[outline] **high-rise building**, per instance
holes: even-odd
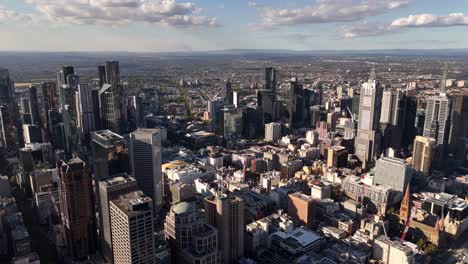
[[[205,199],[205,215],[209,224],[215,226],[218,231],[219,240],[218,240],[221,258],[225,264],[229,264],[238,263],[239,258],[244,255],[244,230],[245,226],[244,221],[244,200],[236,196],[223,193],[219,193],[214,196]]]
[[[79,261],[87,260],[91,254],[95,253],[96,241],[96,224],[94,210],[92,183],[91,177],[87,166],[79,157],[66,162],[62,160],[59,164],[59,175],[58,184],[60,203],[60,212],[68,253],[74,260]]]
[[[144,129],[140,128],[130,134],[130,151],[131,165],[133,173],[133,176],[136,180],[142,191],[154,201],[154,210],[158,210],[163,204],[163,197],[164,189],[161,168],[161,131],[158,129]]]
[[[380,129],[379,125],[382,95],[382,88],[381,83],[375,80],[374,68],[369,79],[369,80],[362,85],[359,104],[359,117],[357,135],[355,139],[355,154],[364,164],[374,160],[374,158],[380,154]]]
[[[106,75],[106,67],[103,65],[99,66],[98,67],[98,86],[99,88],[102,87],[103,84],[107,82]]]
[[[59,110],[59,105],[57,95],[57,87],[55,82],[43,82],[41,85],[42,100],[42,104],[41,108],[42,112],[41,115],[42,121],[45,127],[49,128],[49,136],[51,135],[50,128],[49,124],[50,124],[48,113],[48,111],[53,109],[58,110]]]
[[[265,124],[265,141],[274,142],[278,141],[281,137],[281,124],[279,123],[267,123],[269,124]]]
[[[64,131],[65,147],[65,151],[69,156],[78,149],[79,141],[77,127],[78,123],[77,119],[76,94],[79,82],[79,77],[76,75],[66,74],[67,72],[71,72],[72,68],[69,71],[67,66],[58,74],[59,78],[58,81],[59,84],[64,80],[60,79],[66,76],[66,84],[61,84],[59,87],[59,92],[61,107],[61,112],[63,124]]]
[[[40,128],[44,127],[43,126],[39,109],[39,105],[38,98],[37,89],[34,85],[29,88],[29,97],[30,111],[32,118],[32,123],[36,125]]]
[[[95,130],[94,114],[93,109],[91,87],[86,84],[79,84],[76,96],[77,100],[76,104],[77,110],[77,127],[79,130],[80,140],[83,144],[88,145],[90,141],[90,133]]]
[[[136,191],[122,195],[118,198],[111,201],[110,206],[111,231],[112,241],[113,257],[114,263],[141,264],[155,264],[155,245],[152,200],[140,191]]]
[[[0,105],[8,104],[6,105],[8,105],[14,101],[14,93],[12,81],[10,78],[8,69],[0,68]]]
[[[453,93],[454,100],[453,109],[453,137],[451,149],[451,153],[455,155],[458,160],[466,162],[468,153],[468,88],[463,88],[465,89],[460,89],[460,93]]]
[[[190,264],[201,263],[211,263],[215,264],[220,263],[218,248],[218,232],[214,226],[207,224],[203,209],[197,209],[192,203],[182,202],[171,207],[170,211],[166,217],[166,221],[164,225],[165,229],[165,236],[173,248],[175,263],[186,263]]]
[[[264,114],[264,118],[265,122],[272,122],[277,120],[278,116],[277,114],[279,110],[279,106],[277,104],[277,86],[278,72],[274,68],[268,67],[264,69],[263,84],[263,89],[257,90],[257,106],[261,107]]]
[[[302,85],[299,84],[297,79],[293,78],[290,82],[290,85],[288,93],[288,104],[289,122],[292,126],[297,127],[303,124],[304,119],[305,115],[304,98],[304,91]]]
[[[220,99],[220,98],[216,98],[212,100],[210,100],[208,101],[207,110],[210,115],[210,118],[212,122],[212,131],[217,134],[219,134],[218,127],[220,111],[223,107],[223,100]]]
[[[432,138],[428,137],[416,136],[413,146],[413,150],[412,165],[415,171],[421,172],[424,176],[429,176],[431,169],[432,161],[433,161],[436,148],[436,140]]]
[[[124,143],[124,138],[119,135],[114,133],[109,130],[104,130],[100,131],[91,132],[92,145],[91,143],[92,150],[94,179],[96,183],[103,179],[105,179],[113,175],[128,171],[128,159]],[[96,185],[96,193],[99,198],[99,190],[97,184]]]
[[[407,163],[402,159],[396,158],[384,157],[376,161],[375,172],[375,176],[374,178],[375,184],[382,185],[385,187],[390,187],[395,190],[403,193],[406,187],[411,180],[413,172],[411,165]]]
[[[14,158],[18,156],[19,145],[18,136],[18,132],[13,119],[12,118],[12,114],[10,110],[9,106],[4,104],[5,105],[0,105],[0,146],[5,154],[7,158]]]
[[[244,137],[251,139],[254,138],[258,138],[264,135],[264,131],[263,114],[262,110],[255,106],[253,107],[245,107],[242,109],[243,113],[243,133]]]
[[[430,137],[435,139],[437,144],[434,162],[434,165],[438,167],[443,167],[448,153],[448,147],[452,139],[452,131],[453,99],[442,93],[442,95],[430,97],[427,100],[423,137]]]
[[[112,262],[112,240],[111,231],[110,206],[110,201],[119,198],[119,196],[138,190],[137,183],[134,178],[130,177],[126,173],[122,174],[119,174],[99,181],[99,217],[100,241],[101,247],[100,247],[102,255],[107,261]]]
[[[232,105],[233,103],[233,98],[232,83],[229,81],[227,81],[225,85],[225,87],[223,91],[223,97],[225,106],[226,105]]]
[[[118,133],[122,133],[128,131],[127,116],[127,95],[126,90],[120,82],[120,75],[119,62],[115,61],[108,61],[105,68],[106,76],[106,83],[100,87],[99,94],[99,100],[101,124],[101,129],[108,129]]]
[[[313,226],[314,220],[314,199],[310,196],[300,193],[294,193],[288,195],[288,213],[293,219],[297,221],[302,225],[309,227]]]

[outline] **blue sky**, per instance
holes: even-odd
[[[400,48],[420,49],[441,48],[468,48],[468,0],[285,0],[281,1],[275,0],[120,0],[0,0],[0,50],[59,51],[177,51],[236,49],[285,49],[306,50],[339,49],[377,49]]]

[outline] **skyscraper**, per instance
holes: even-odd
[[[100,131],[96,131],[91,133],[93,161],[93,168],[95,180],[97,182],[101,180],[109,177],[115,174],[121,173],[126,171],[127,164],[126,166],[127,161],[123,160],[123,155],[119,157],[120,154],[125,151],[124,138],[121,136],[108,130],[104,130]]]
[[[165,237],[170,243],[175,253],[175,263],[211,263],[215,264],[220,263],[218,249],[218,231],[211,225],[207,224],[206,219],[204,215],[204,211],[195,207],[192,203],[182,202],[171,207],[170,211],[166,217],[165,228]]]
[[[257,106],[261,107],[264,113],[264,118],[265,122],[270,122],[274,121],[278,118],[277,113],[279,110],[276,100],[277,100],[277,85],[278,73],[275,69],[271,67],[264,68],[263,83],[263,89],[257,90]]]
[[[78,148],[79,138],[77,128],[78,123],[77,118],[78,116],[76,102],[76,97],[75,95],[77,91],[79,83],[79,76],[71,74],[74,72],[73,67],[63,67],[61,71],[58,73],[59,93],[60,100],[61,106],[61,112],[64,131],[65,147],[65,151],[70,157]]]
[[[379,125],[381,108],[382,92],[382,88],[381,83],[375,80],[375,73],[373,69],[369,80],[362,85],[360,97],[359,110],[359,117],[357,135],[355,139],[355,153],[360,160],[365,164],[374,160],[374,157],[380,154],[380,129]]]
[[[114,263],[139,264],[151,264],[155,263],[154,248],[155,248],[152,200],[140,191],[137,191],[122,195],[118,198],[111,201],[110,206],[111,231],[112,239],[113,257]]]
[[[305,112],[304,103],[304,91],[302,85],[299,84],[297,79],[295,78],[290,81],[290,85],[288,93],[288,104],[289,122],[292,126],[297,127],[303,124]]]
[[[388,157],[384,157],[376,161],[375,171],[375,175],[374,179],[376,185],[382,185],[386,187],[390,187],[399,192],[403,193],[407,186],[411,180],[413,172],[411,166],[402,159]]]
[[[220,110],[223,108],[223,102],[224,101],[219,98],[214,98],[216,99],[209,100],[207,104],[207,111],[209,112],[211,121],[212,123],[212,132],[218,134],[220,133],[218,125],[219,123]]]
[[[238,263],[239,258],[244,255],[244,200],[236,196],[223,193],[219,193],[211,198],[205,198],[205,212],[208,223],[216,227],[218,231],[220,249],[223,262],[227,264],[231,264]]]
[[[13,120],[9,106],[4,104],[5,105],[0,105],[0,146],[5,154],[7,158],[14,158],[18,156],[19,145],[18,142],[18,132]]]
[[[429,176],[431,168],[432,160],[433,162],[436,146],[436,140],[432,138],[428,137],[416,136],[413,146],[413,150],[412,165],[414,169],[420,173],[425,176]]]
[[[269,124],[265,124],[265,141],[274,142],[278,141],[281,137],[281,124],[279,123],[267,123]]]
[[[78,90],[76,95],[77,97],[77,106],[76,104],[77,110],[77,127],[79,130],[80,142],[81,140],[82,144],[88,145],[90,141],[90,133],[95,130],[94,114],[93,109],[92,98],[91,87],[86,84],[78,84]]]
[[[12,82],[9,75],[9,71],[7,69],[1,68],[0,69],[0,105],[6,104],[9,105],[14,99],[14,92]]]
[[[99,181],[99,215],[100,219],[99,223],[100,231],[99,233],[100,237],[101,251],[103,256],[107,261],[112,262],[112,244],[110,210],[110,201],[119,198],[119,196],[138,190],[137,183],[134,178],[130,177],[126,173],[122,174],[119,174]]]
[[[430,137],[436,139],[436,150],[434,162],[434,165],[438,167],[443,167],[448,153],[448,147],[451,142],[452,136],[452,117],[453,111],[452,106],[454,100],[443,93],[438,96],[433,96],[428,98],[426,107],[425,120],[423,134],[424,137]]]
[[[99,106],[101,110],[100,114],[101,122],[101,129],[108,129],[118,133],[123,133],[128,130],[127,117],[127,95],[126,90],[120,82],[120,74],[119,63],[116,61],[108,61],[105,68],[106,76],[106,83],[100,87],[99,94]]]
[[[453,137],[451,149],[451,153],[455,154],[458,160],[466,162],[468,153],[468,89],[464,88],[459,91],[459,93],[453,93],[454,100],[453,111]]]
[[[96,225],[94,211],[93,193],[91,177],[87,166],[79,157],[68,161],[61,161],[59,164],[59,175],[58,184],[60,203],[60,209],[61,217],[68,253],[74,260],[79,261],[87,260],[91,254],[95,253],[96,233]]]
[[[130,134],[130,151],[131,165],[133,172],[133,176],[136,180],[142,191],[153,200],[154,206],[154,210],[158,210],[163,204],[163,182],[161,168],[161,133],[159,129],[144,129],[140,128]]]
[[[225,87],[223,91],[223,97],[225,106],[226,105],[232,105],[233,103],[233,98],[232,83],[229,81],[227,81],[225,85]]]

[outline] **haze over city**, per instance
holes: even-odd
[[[74,264],[411,264],[468,264],[468,2],[459,0],[261,0],[255,1],[225,0],[0,0],[0,263],[23,264],[57,263]]]

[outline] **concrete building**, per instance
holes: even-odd
[[[87,84],[80,84],[78,87],[76,97],[77,103],[76,101],[77,113],[77,127],[79,131],[80,142],[83,144],[88,144],[90,141],[90,132],[95,131],[95,124],[93,108],[92,94],[91,90],[93,89]]]
[[[265,124],[265,141],[273,142],[277,142],[281,137],[281,124],[279,123],[267,123],[269,124]]]
[[[380,137],[379,126],[382,95],[382,88],[381,83],[375,80],[375,73],[373,69],[368,82],[363,83],[361,90],[359,105],[359,115],[357,135],[355,141],[355,153],[361,161],[365,164],[371,161],[373,161],[375,156],[379,156],[380,152]]]
[[[374,241],[373,250],[373,258],[380,261],[385,264],[413,264],[415,260],[414,261],[415,254],[411,248],[400,241],[394,240],[393,241],[389,238],[383,235],[379,237]]]
[[[153,210],[158,210],[163,204],[164,189],[161,168],[161,137],[159,129],[142,129],[140,128],[130,134],[130,148],[131,166],[133,171],[133,175],[142,191],[153,200],[154,204]]]
[[[436,149],[434,163],[436,166],[441,167],[445,165],[446,157],[448,153],[448,147],[452,139],[452,127],[453,111],[452,107],[453,103],[453,99],[442,93],[440,96],[435,96],[427,98],[427,104],[426,108],[423,135],[425,137],[430,137],[436,139]]]
[[[317,131],[313,130],[310,130],[306,132],[306,141],[313,146],[317,146],[319,142],[319,135]]]
[[[315,215],[314,208],[314,199],[307,195],[300,193],[294,193],[288,195],[289,199],[288,200],[288,214],[296,221],[301,225],[309,227],[313,225]]]
[[[166,221],[164,225],[166,241],[167,239],[173,248],[175,263],[198,264],[215,264],[220,263],[218,248],[218,231],[211,225],[207,224],[206,219],[204,215],[204,211],[195,207],[192,203],[182,202],[171,207],[170,213],[166,216]]]
[[[403,193],[412,178],[413,170],[410,164],[406,163],[403,159],[387,157],[384,157],[376,161],[375,171],[375,175],[374,179],[376,185],[382,185],[386,187],[390,187],[399,192]]]
[[[238,262],[239,258],[244,255],[244,202],[241,198],[223,193],[219,193],[211,198],[205,198],[205,212],[208,223],[216,227],[218,231],[219,241],[219,245],[221,257],[226,264],[233,264]]]
[[[0,197],[11,197],[11,191],[10,182],[8,176],[0,176]]]
[[[79,157],[68,161],[61,161],[59,165],[59,179],[58,183],[60,200],[60,206],[61,218],[64,231],[68,254],[76,261],[80,261],[87,260],[91,254],[95,254],[96,242],[96,225],[94,209],[93,193],[91,177],[87,166]]]
[[[112,239],[113,257],[114,263],[143,264],[151,264],[155,263],[154,248],[155,248],[154,237],[154,233],[153,212],[152,207],[153,203],[151,199],[140,191],[137,191],[122,195],[118,198],[111,201],[110,206],[111,232]]]
[[[104,258],[108,261],[112,261],[112,244],[110,210],[110,201],[119,198],[119,196],[138,190],[138,188],[136,180],[126,174],[119,174],[108,178],[100,180],[98,185],[99,191],[99,210],[100,246],[101,252]]]
[[[326,156],[327,166],[330,167],[344,167],[347,165],[348,159],[348,152],[345,147],[341,146],[331,146],[326,149]]]
[[[415,171],[419,172],[425,176],[429,176],[431,171],[431,167],[433,160],[435,156],[436,144],[436,140],[432,138],[428,137],[416,136],[414,141],[413,150],[412,165]]]

